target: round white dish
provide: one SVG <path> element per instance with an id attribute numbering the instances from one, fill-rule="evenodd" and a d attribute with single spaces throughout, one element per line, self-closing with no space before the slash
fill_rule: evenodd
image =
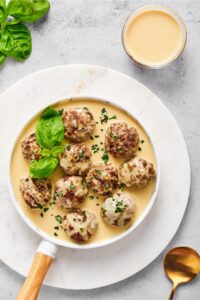
<path id="1" fill-rule="evenodd" d="M 0 167 L 1 171 L 0 186 L 1 209 L 0 214 L 1 237 L 0 258 L 13 269 L 22 275 L 26 275 L 31 264 L 34 253 L 41 239 L 23 223 L 10 200 L 7 184 L 6 171 L 8 160 L 8 151 L 15 135 L 15 131 L 27 118 L 25 114 L 30 115 L 35 113 L 43 106 L 47 105 L 55 100 L 64 98 L 71 94 L 84 94 L 93 97 L 115 99 L 115 103 L 125 107 L 131 106 L 135 116 L 148 128 L 157 149 L 161 168 L 161 181 L 157 199 L 151 211 L 143 223 L 131 234 L 114 244 L 98 249 L 93 249 L 84 251 L 61 248 L 59 249 L 58 258 L 47 275 L 45 283 L 55 287 L 74 289 L 90 289 L 111 284 L 131 276 L 144 268 L 160 254 L 170 241 L 176 232 L 182 219 L 187 205 L 190 185 L 190 170 L 188 154 L 183 137 L 173 117 L 157 97 L 147 88 L 135 80 L 121 73 L 105 68 L 83 65 L 67 65 L 41 71 L 27 77 L 16 83 L 0 96 L 0 119 L 1 137 L 0 141 L 1 149 Z"/>
<path id="2" fill-rule="evenodd" d="M 44 239 L 50 242 L 59 246 L 63 246 L 68 248 L 77 249 L 89 249 L 96 248 L 109 245 L 116 242 L 121 239 L 125 237 L 137 228 L 143 222 L 153 206 L 157 196 L 159 188 L 160 178 L 160 165 L 158 156 L 156 148 L 154 142 L 151 138 L 151 134 L 148 129 L 143 126 L 136 116 L 134 116 L 134 111 L 131 111 L 131 109 L 125 106 L 123 106 L 123 110 L 132 116 L 144 130 L 150 140 L 154 152 L 156 163 L 156 174 L 155 185 L 154 190 L 143 212 L 139 218 L 125 231 L 118 235 L 109 239 L 104 240 L 91 243 L 82 244 L 74 243 L 70 243 L 61 239 L 57 239 L 53 236 L 49 235 L 36 226 L 26 215 L 23 210 L 16 198 L 11 181 L 11 174 L 12 156 L 17 142 L 21 133 L 30 121 L 32 119 L 35 117 L 35 114 L 30 116 L 26 116 L 26 120 L 23 125 L 20 129 L 15 136 L 9 155 L 8 174 L 8 181 L 9 191 L 15 207 L 21 217 L 28 226 L 37 233 Z M 95 100 L 99 101 L 103 103 L 109 102 L 112 106 L 116 106 L 110 98 L 99 99 L 99 97 L 91 98 L 87 95 L 79 95 L 77 99 L 88 99 L 91 101 Z M 77 97 L 70 94 L 65 100 L 69 99 L 73 99 L 76 101 Z M 60 99 L 49 104 L 51 106 L 55 105 L 64 99 Z M 42 112 L 47 106 L 42 106 L 37 113 Z M 122 106 L 120 107 L 118 102 L 118 108 L 122 109 Z"/>

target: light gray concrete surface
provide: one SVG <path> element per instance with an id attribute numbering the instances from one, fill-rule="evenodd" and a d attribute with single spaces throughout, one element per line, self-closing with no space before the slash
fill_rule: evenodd
<path id="1" fill-rule="evenodd" d="M 33 38 L 33 51 L 31 56 L 24 64 L 9 60 L 0 69 L 0 92 L 2 92 L 12 84 L 25 76 L 41 69 L 62 64 L 75 63 L 86 63 L 100 65 L 113 68 L 128 74 L 142 82 L 158 95 L 174 115 L 184 134 L 189 151 L 192 170 L 192 183 L 190 199 L 186 214 L 179 230 L 168 248 L 180 245 L 188 245 L 194 247 L 200 252 L 200 236 L 199 232 L 200 224 L 200 5 L 200 0 L 153 1 L 147 0 L 101 0 L 97 1 L 91 0 L 51 0 L 51 11 L 46 19 L 30 26 Z M 121 44 L 121 32 L 123 24 L 128 15 L 136 8 L 148 3 L 156 3 L 168 5 L 179 13 L 185 21 L 188 31 L 188 42 L 182 58 L 168 68 L 161 70 L 146 70 L 136 67 L 125 54 Z M 166 250 L 153 263 L 140 273 L 124 281 L 111 286 L 90 291 L 77 291 L 61 290 L 53 288 L 43 287 L 39 299 L 46 300 L 65 300 L 69 299 L 76 300 L 94 299 L 99 300 L 116 299 L 154 300 L 167 299 L 171 287 L 163 272 L 162 263 Z M 23 278 L 8 268 L 4 263 L 0 263 L 0 299 L 7 300 L 15 299 L 16 294 L 23 282 Z M 200 300 L 200 280 L 196 279 L 193 283 L 180 288 L 175 299 L 188 300 Z"/>

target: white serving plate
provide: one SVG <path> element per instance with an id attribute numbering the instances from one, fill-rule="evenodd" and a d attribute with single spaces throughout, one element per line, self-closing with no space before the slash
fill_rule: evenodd
<path id="1" fill-rule="evenodd" d="M 2 206 L 0 212 L 1 239 L 0 258 L 13 269 L 23 275 L 27 274 L 36 248 L 39 243 L 40 238 L 23 223 L 14 208 L 9 195 L 6 179 L 6 170 L 10 145 L 16 135 L 15 129 L 27 119 L 26 115 L 33 115 L 41 108 L 58 99 L 62 99 L 71 94 L 78 95 L 87 95 L 93 97 L 97 96 L 102 99 L 114 99 L 115 103 L 129 110 L 137 118 L 142 121 L 143 126 L 148 129 L 157 150 L 161 168 L 161 181 L 157 201 L 143 223 L 133 232 L 118 242 L 101 249 L 92 249 L 84 251 L 60 248 L 57 259 L 46 278 L 46 284 L 57 287 L 73 289 L 89 289 L 104 286 L 124 279 L 143 269 L 159 255 L 173 237 L 181 222 L 187 205 L 190 185 L 190 170 L 188 154 L 183 137 L 175 121 L 169 112 L 156 96 L 142 84 L 123 74 L 109 69 L 94 66 L 78 65 L 66 65 L 38 72 L 19 81 L 0 96 L 0 121 L 1 135 L 0 144 L 1 148 L 0 167 L 1 171 L 0 186 L 0 194 Z M 9 116 L 4 112 L 9 112 Z"/>

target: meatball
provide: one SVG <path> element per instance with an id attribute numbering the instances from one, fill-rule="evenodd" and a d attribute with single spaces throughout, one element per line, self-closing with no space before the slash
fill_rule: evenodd
<path id="1" fill-rule="evenodd" d="M 79 209 L 73 212 L 66 215 L 63 219 L 63 223 L 62 225 L 63 229 L 69 237 L 77 242 L 83 242 L 88 241 L 95 232 L 97 228 L 98 224 L 97 220 L 95 215 L 89 212 L 85 211 Z"/>
<path id="2" fill-rule="evenodd" d="M 41 208 L 41 206 L 45 205 L 50 201 L 51 195 L 51 183 L 49 179 L 32 179 L 31 177 L 27 177 L 25 178 L 21 178 L 20 181 L 20 191 L 25 201 L 30 208 Z"/>
<path id="3" fill-rule="evenodd" d="M 54 195 L 54 199 L 56 203 L 56 205 L 60 208 L 68 209 L 77 208 L 84 200 L 88 192 L 86 185 L 84 181 L 81 177 L 77 176 L 73 176 L 69 177 L 67 176 L 63 178 L 62 178 L 56 182 Z"/>
<path id="4" fill-rule="evenodd" d="M 101 208 L 101 215 L 107 224 L 111 225 L 115 225 L 113 226 L 121 227 L 127 224 L 131 221 L 133 215 L 136 209 L 135 201 L 134 201 L 125 194 L 121 192 L 117 192 L 113 196 L 106 199 Z"/>
<path id="5" fill-rule="evenodd" d="M 137 150 L 139 142 L 139 136 L 137 130 L 133 127 L 128 127 L 126 123 L 124 122 L 119 122 L 115 123 L 112 123 L 108 128 L 106 132 L 105 139 L 105 149 L 115 157 L 118 158 L 128 158 L 133 157 Z"/>
<path id="6" fill-rule="evenodd" d="M 65 129 L 65 137 L 75 142 L 81 142 L 87 140 L 90 136 L 94 129 L 96 124 L 94 120 L 94 118 L 91 112 L 85 107 L 79 107 L 75 108 L 71 108 L 67 110 L 64 110 L 63 114 L 62 116 Z"/>
<path id="7" fill-rule="evenodd" d="M 86 175 L 89 169 L 91 164 L 91 159 L 90 161 L 91 156 L 91 152 L 89 148 L 85 145 L 82 145 L 77 144 L 73 145 L 68 145 L 63 152 L 60 157 L 60 165 L 62 169 L 66 172 L 66 174 L 71 176 L 73 175 L 77 175 L 82 176 Z"/>
<path id="8" fill-rule="evenodd" d="M 30 161 L 35 160 L 39 160 L 41 157 L 40 150 L 41 152 L 41 147 L 37 144 L 36 140 L 36 136 L 35 133 L 32 133 L 31 135 L 27 137 L 24 141 L 23 140 L 21 145 L 22 149 L 22 153 L 25 159 L 29 160 Z"/>
<path id="9" fill-rule="evenodd" d="M 110 164 L 97 163 L 99 164 L 93 164 L 89 171 L 87 175 L 86 180 L 88 187 L 90 187 L 93 191 L 102 196 L 106 196 L 112 193 L 112 192 L 118 185 L 118 174 L 117 170 L 113 165 L 109 163 Z"/>
<path id="10" fill-rule="evenodd" d="M 137 156 L 135 156 L 135 157 L 127 162 L 126 162 L 120 166 L 119 171 L 119 175 L 120 181 L 126 185 L 128 187 L 134 187 L 138 189 L 140 189 L 146 187 L 151 179 L 151 178 L 155 177 L 155 172 L 153 164 L 150 162 Z"/>

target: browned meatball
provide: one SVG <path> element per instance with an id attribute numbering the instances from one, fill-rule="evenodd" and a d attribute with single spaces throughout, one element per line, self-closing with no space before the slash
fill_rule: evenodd
<path id="1" fill-rule="evenodd" d="M 128 224 L 131 220 L 136 209 L 135 200 L 131 198 L 127 195 L 126 194 L 121 192 L 117 192 L 110 197 L 106 199 L 101 208 L 101 215 L 106 223 L 114 226 L 121 227 Z"/>
<path id="2" fill-rule="evenodd" d="M 79 209 L 73 212 L 66 215 L 63 219 L 63 223 L 62 225 L 63 229 L 68 236 L 72 239 L 77 242 L 83 242 L 88 241 L 95 232 L 97 228 L 98 224 L 97 220 L 95 215 L 89 212 L 85 211 Z"/>
<path id="3" fill-rule="evenodd" d="M 120 181 L 126 185 L 128 187 L 134 187 L 138 189 L 140 189 L 146 187 L 151 179 L 151 178 L 155 177 L 155 172 L 153 164 L 150 162 L 137 156 L 134 157 L 134 158 L 129 161 L 126 162 L 120 166 L 119 171 L 119 175 Z"/>
<path id="4" fill-rule="evenodd" d="M 86 178 L 87 185 L 95 192 L 100 195 L 105 196 L 111 194 L 114 189 L 117 188 L 118 184 L 118 174 L 117 170 L 113 165 L 109 163 L 109 164 L 98 163 L 93 165 L 92 166 L 89 171 Z"/>
<path id="5" fill-rule="evenodd" d="M 61 208 L 68 209 L 77 208 L 84 200 L 88 192 L 86 185 L 84 181 L 81 177 L 77 176 L 69 176 L 71 177 L 66 176 L 56 182 L 55 189 L 54 198 L 56 202 L 56 205 Z"/>
<path id="6" fill-rule="evenodd" d="M 49 179 L 32 179 L 31 177 L 27 177 L 25 178 L 21 178 L 20 181 L 20 191 L 25 201 L 29 206 L 31 208 L 38 208 L 45 205 L 50 201 L 51 195 L 51 183 Z"/>
<path id="7" fill-rule="evenodd" d="M 25 159 L 29 160 L 30 161 L 35 160 L 39 160 L 41 157 L 40 150 L 41 152 L 41 147 L 37 144 L 36 140 L 36 136 L 35 133 L 32 133 L 31 135 L 27 137 L 24 141 L 23 140 L 21 145 L 22 149 L 22 153 Z"/>
<path id="8" fill-rule="evenodd" d="M 90 136 L 94 129 L 96 124 L 94 120 L 94 118 L 91 112 L 85 107 L 77 107 L 75 108 L 71 108 L 67 110 L 64 110 L 62 116 L 65 129 L 65 137 L 69 139 L 70 140 L 77 142 L 81 142 L 87 140 Z"/>
<path id="9" fill-rule="evenodd" d="M 77 175 L 82 176 L 86 175 L 90 167 L 91 163 L 91 154 L 92 156 L 90 149 L 85 145 L 75 144 L 73 145 L 68 145 L 63 152 L 60 157 L 60 164 L 61 168 L 65 171 L 66 174 L 71 176 L 73 175 Z"/>
<path id="10" fill-rule="evenodd" d="M 137 150 L 139 142 L 139 136 L 137 130 L 133 127 L 128 127 L 126 123 L 124 122 L 115 122 L 117 123 L 112 123 L 108 128 L 106 132 L 105 141 L 105 149 L 115 157 L 118 158 L 128 158 L 133 157 Z"/>

